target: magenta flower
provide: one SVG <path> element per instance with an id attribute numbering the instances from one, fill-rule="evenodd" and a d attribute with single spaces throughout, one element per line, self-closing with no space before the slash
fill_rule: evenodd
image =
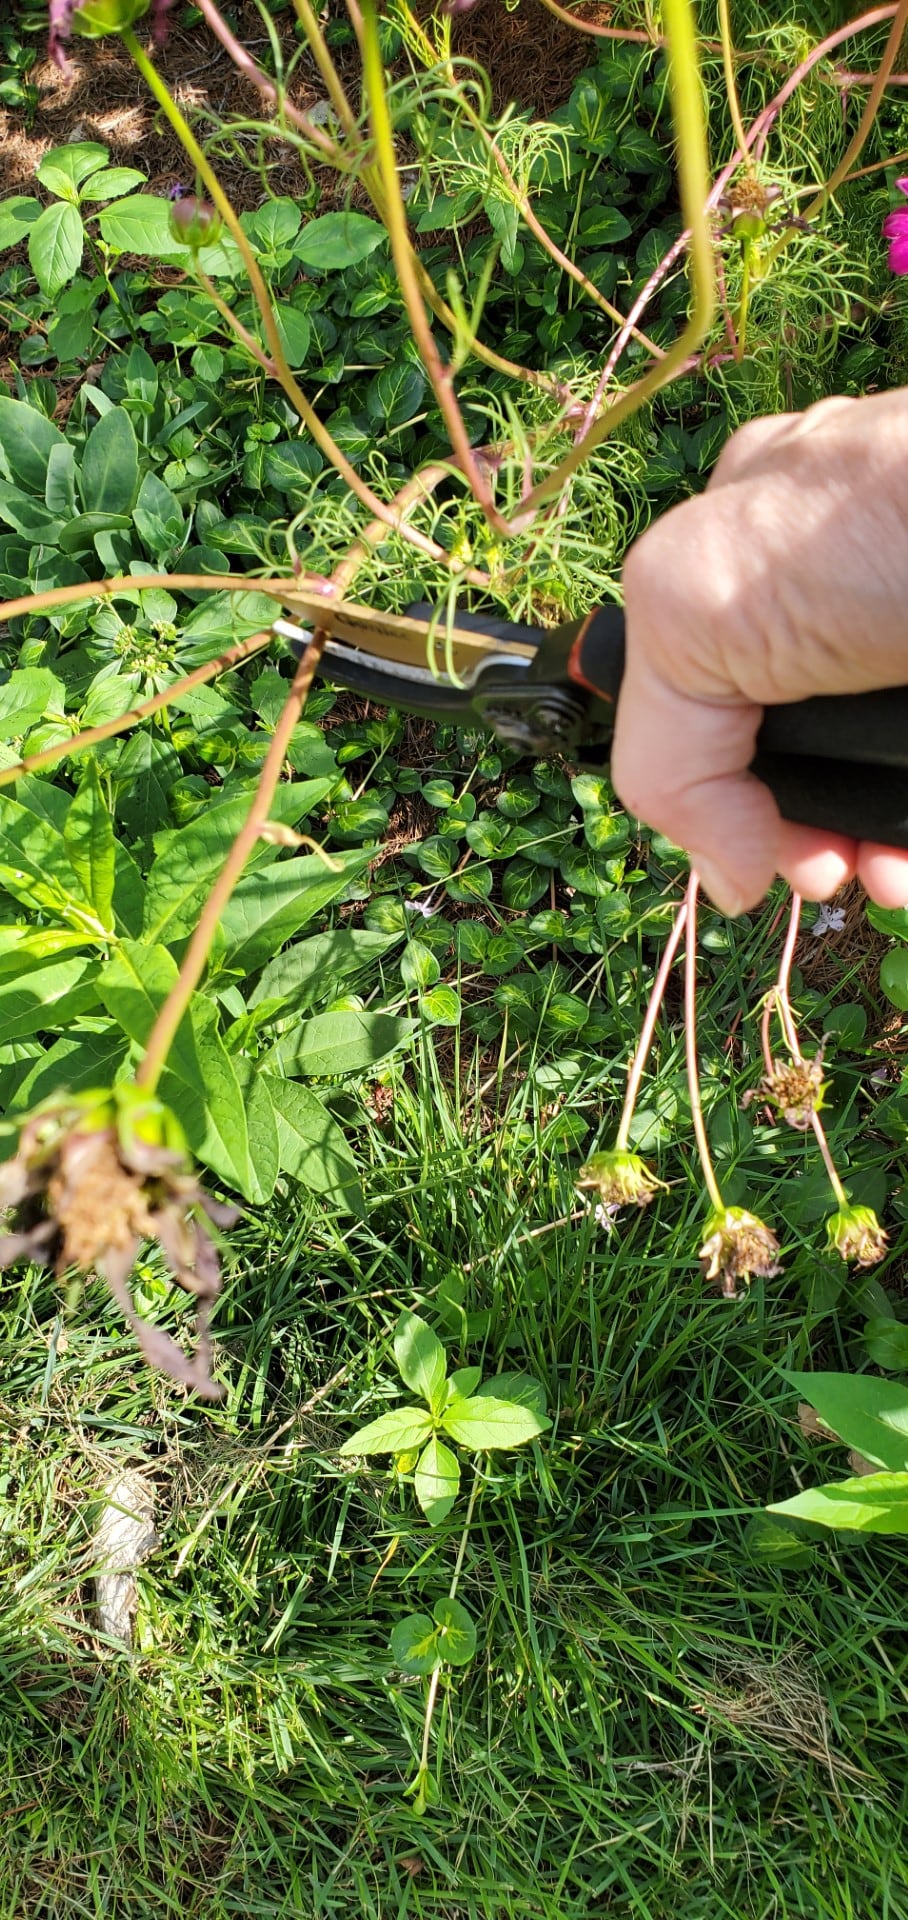
<path id="1" fill-rule="evenodd" d="M 893 273 L 901 275 L 908 274 L 908 207 L 894 209 L 885 218 L 882 228 L 882 235 L 889 241 L 888 266 Z M 901 177 L 896 182 L 896 186 L 902 194 L 908 197 L 908 177 Z"/>

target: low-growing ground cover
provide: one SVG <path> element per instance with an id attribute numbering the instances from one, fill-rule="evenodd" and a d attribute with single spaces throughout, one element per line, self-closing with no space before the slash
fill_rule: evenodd
<path id="1" fill-rule="evenodd" d="M 214 1190 L 246 1207 L 230 1234 L 214 1328 L 223 1403 L 206 1408 L 149 1371 L 100 1281 L 69 1301 L 34 1267 L 4 1274 L 1 1527 L 8 1599 L 0 1625 L 4 1770 L 0 1910 L 4 1915 L 523 1916 L 899 1916 L 908 1911 L 903 1842 L 905 1658 L 899 1544 L 790 1522 L 762 1511 L 845 1462 L 798 1409 L 786 1372 L 873 1366 L 897 1381 L 906 1369 L 902 1221 L 904 915 L 804 927 L 791 987 L 809 1042 L 826 1041 L 828 1136 L 852 1199 L 886 1216 L 892 1245 L 872 1277 L 819 1250 L 829 1199 L 804 1137 L 742 1099 L 760 1079 L 759 1002 L 775 975 L 781 901 L 736 924 L 701 915 L 699 1050 L 710 1141 L 728 1204 L 752 1205 L 779 1233 L 785 1270 L 731 1303 L 704 1285 L 695 1260 L 705 1218 L 692 1149 L 679 987 L 675 979 L 631 1137 L 667 1184 L 646 1212 L 598 1218 L 575 1184 L 589 1151 L 612 1140 L 649 982 L 681 891 L 683 859 L 620 812 L 606 781 L 318 688 L 290 736 L 270 820 L 228 908 L 161 1083 Z M 257 325 L 231 234 L 200 253 L 207 288 L 171 224 L 148 134 L 127 153 L 94 123 L 42 158 L 37 187 L 0 201 L 8 399 L 0 399 L 0 589 L 5 597 L 134 573 L 134 590 L 13 617 L 4 635 L 3 756 L 59 754 L 0 792 L 0 1092 L 11 1155 L 21 1114 L 65 1083 L 74 1093 L 129 1073 L 173 978 L 274 740 L 293 667 L 277 646 L 242 657 L 273 612 L 253 576 L 332 567 L 363 525 L 351 494 L 215 304 Z M 879 238 L 894 167 L 846 186 L 837 216 L 794 238 L 780 270 L 744 293 L 745 255 L 732 234 L 722 259 L 737 351 L 678 381 L 595 452 L 522 565 L 452 480 L 412 514 L 419 533 L 492 576 L 485 591 L 511 617 L 554 620 L 614 594 L 624 546 L 649 515 L 702 484 L 730 427 L 756 412 L 903 378 L 904 304 Z M 446 428 L 413 345 L 387 242 L 357 181 L 351 218 L 315 166 L 291 193 L 260 125 L 196 98 L 208 152 L 251 177 L 241 222 L 275 298 L 285 357 L 355 471 L 385 499 L 448 449 Z M 480 310 L 492 350 L 592 396 L 613 328 L 491 187 L 480 131 L 446 123 L 447 86 L 403 10 L 382 22 L 423 265 L 450 299 L 452 269 L 472 291 L 497 246 Z M 509 122 L 500 147 L 556 242 L 625 313 L 679 231 L 662 54 L 644 42 L 591 41 L 589 67 Z M 468 1404 L 482 1379 L 531 1417 L 493 1449 L 453 1415 L 430 1472 L 423 1429 L 367 1462 L 342 1450 L 368 1422 L 440 1393 L 439 1347 L 403 1313 L 431 1326 Z M 99 1636 L 94 1581 L 102 1491 L 127 1470 L 141 1476 L 159 1543 L 137 1571 L 133 1652 Z M 830 173 L 862 97 L 826 63 L 790 104 L 773 164 L 787 195 Z M 762 11 L 737 26 L 750 116 L 833 21 Z M 365 553 L 355 591 L 392 609 L 449 592 L 450 570 L 396 533 Z M 469 359 L 459 393 L 473 443 L 515 430 L 506 379 Z M 58 750 L 232 648 L 227 669 L 77 759 Z M 189 1345 L 193 1316 L 152 1247 L 132 1281 L 138 1312 Z M 42 128 L 21 36 L 7 35 L 9 111 L 30 139 Z M 211 574 L 249 568 L 244 596 L 141 585 L 141 573 Z M 689 302 L 680 270 L 647 312 L 648 338 L 668 346 Z M 869 167 L 900 152 L 907 121 L 893 89 L 862 158 Z M 717 163 L 732 151 L 719 56 L 706 66 Z M 271 73 L 302 48 L 285 10 L 269 9 L 279 36 L 260 55 Z M 551 420 L 551 394 L 522 391 L 524 434 Z M 325 38 L 346 73 L 353 30 L 332 15 Z M 322 98 L 304 55 L 294 98 Z M 522 454 L 502 480 L 518 497 Z"/>

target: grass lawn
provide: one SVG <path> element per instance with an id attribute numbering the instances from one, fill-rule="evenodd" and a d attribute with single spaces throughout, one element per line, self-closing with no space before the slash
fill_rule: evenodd
<path id="1" fill-rule="evenodd" d="M 240 1226 L 217 1330 L 231 1390 L 223 1409 L 202 1409 L 144 1370 L 98 1289 L 64 1330 L 51 1283 L 6 1279 L 3 1321 L 0 1691 L 3 1767 L 0 1892 L 2 1920 L 357 1916 L 577 1920 L 608 1912 L 654 1920 L 891 1919 L 908 1914 L 903 1801 L 908 1751 L 903 1556 L 896 1543 L 782 1533 L 759 1510 L 816 1475 L 817 1449 L 800 1435 L 779 1365 L 842 1364 L 850 1349 L 861 1286 L 816 1254 L 819 1196 L 802 1137 L 746 1122 L 734 1102 L 713 1106 L 712 1131 L 732 1198 L 747 1192 L 785 1237 L 786 1273 L 730 1305 L 703 1288 L 694 1257 L 703 1210 L 686 1176 L 680 1025 L 669 1022 L 650 1114 L 679 1148 L 660 1157 L 671 1191 L 609 1232 L 579 1214 L 560 1114 L 607 1140 L 636 1020 L 636 981 L 594 961 L 581 992 L 601 985 L 612 1027 L 597 1056 L 570 1046 L 526 1053 L 483 1078 L 468 1048 L 427 1033 L 415 1058 L 387 1076 L 377 1120 L 373 1089 L 350 1096 L 350 1117 L 366 1171 L 366 1217 L 335 1216 L 294 1187 Z M 389 1336 L 401 1306 L 416 1307 L 441 1330 L 453 1364 L 532 1369 L 546 1385 L 555 1428 L 540 1444 L 486 1459 L 464 1543 L 469 1484 L 444 1526 L 430 1533 L 403 1482 L 337 1457 L 338 1445 L 398 1392 Z M 141 1572 L 133 1655 L 99 1641 L 90 1582 L 98 1491 L 119 1464 L 141 1470 L 154 1492 L 160 1544 Z M 403 1792 L 419 1758 L 427 1682 L 400 1676 L 387 1647 L 394 1622 L 445 1593 L 461 1551 L 460 1596 L 479 1625 L 477 1656 L 441 1686 L 429 1742 L 438 1802 L 418 1819 Z M 752 970 L 764 966 L 769 913 L 737 930 L 708 916 L 702 1044 L 708 1086 Z M 851 1055 L 836 1070 L 832 1136 L 842 1129 L 865 1181 L 879 1181 L 886 1144 L 856 1131 L 862 1065 Z M 844 977 L 815 999 L 811 1024 L 860 991 Z M 753 1027 L 747 1021 L 739 1093 L 752 1075 Z"/>

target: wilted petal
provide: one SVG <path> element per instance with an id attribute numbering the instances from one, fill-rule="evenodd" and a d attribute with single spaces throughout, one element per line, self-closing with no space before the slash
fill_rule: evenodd
<path id="1" fill-rule="evenodd" d="M 69 38 L 73 14 L 75 10 L 76 0 L 49 0 L 49 22 L 48 51 L 50 59 L 63 72 L 69 72 L 69 64 L 66 56 L 65 47 Z"/>
<path id="2" fill-rule="evenodd" d="M 152 0 L 151 15 L 152 32 L 154 44 L 159 47 L 165 43 L 169 26 L 169 15 L 175 0 Z"/>

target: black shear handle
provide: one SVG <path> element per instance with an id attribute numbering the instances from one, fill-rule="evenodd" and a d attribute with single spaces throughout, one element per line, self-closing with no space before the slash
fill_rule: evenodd
<path id="1" fill-rule="evenodd" d="M 874 692 L 820 697 L 766 707 L 751 770 L 770 788 L 785 819 L 851 837 L 908 849 L 908 685 Z M 622 610 L 607 605 L 580 624 L 571 648 L 568 676 L 609 705 L 617 700 L 624 668 L 624 620 Z M 906 629 L 906 674 L 908 670 L 908 633 Z"/>

